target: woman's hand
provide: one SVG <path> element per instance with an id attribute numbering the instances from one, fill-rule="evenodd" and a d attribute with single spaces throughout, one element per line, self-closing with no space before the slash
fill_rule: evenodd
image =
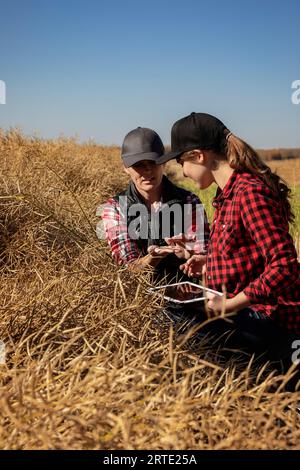
<path id="1" fill-rule="evenodd" d="M 180 268 L 184 273 L 185 274 L 190 277 L 201 277 L 205 275 L 206 269 L 206 255 L 193 255 L 189 260 L 188 258 L 187 262 L 181 265 Z"/>
<path id="2" fill-rule="evenodd" d="M 206 292 L 206 298 L 208 299 L 207 306 L 208 310 L 212 311 L 215 313 L 229 313 L 227 312 L 226 311 L 226 299 L 223 295 L 219 295 L 212 292 Z"/>
<path id="3" fill-rule="evenodd" d="M 224 295 L 222 296 L 215 294 L 211 292 L 206 293 L 207 300 L 208 298 L 207 306 L 209 310 L 212 310 L 217 313 L 232 313 L 247 307 L 251 305 L 250 301 L 243 292 L 238 293 L 237 295 L 232 298 L 228 298 Z"/>

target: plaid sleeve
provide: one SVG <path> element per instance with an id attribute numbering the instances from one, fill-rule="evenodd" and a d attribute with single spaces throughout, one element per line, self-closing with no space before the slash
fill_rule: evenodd
<path id="1" fill-rule="evenodd" d="M 119 264 L 126 264 L 138 259 L 141 255 L 137 242 L 129 237 L 126 219 L 122 213 L 119 203 L 115 200 L 111 198 L 102 206 L 102 212 L 101 216 L 104 226 L 105 236 L 111 249 L 112 255 L 115 261 Z"/>
<path id="2" fill-rule="evenodd" d="M 250 186 L 245 190 L 241 196 L 242 219 L 246 229 L 256 244 L 265 262 L 265 268 L 264 272 L 244 289 L 244 294 L 253 302 L 261 301 L 263 303 L 269 298 L 276 297 L 286 288 L 291 286 L 298 279 L 299 271 L 296 250 L 293 243 L 293 240 L 288 231 L 288 226 L 281 212 L 281 203 L 275 199 L 270 190 L 262 185 L 257 186 Z"/>
<path id="3" fill-rule="evenodd" d="M 208 221 L 206 213 L 203 205 L 198 197 L 195 194 L 191 193 L 187 196 L 186 203 L 192 205 L 192 214 L 191 221 L 188 225 L 186 230 L 186 234 L 191 236 L 196 234 L 196 240 L 193 247 L 194 254 L 206 254 L 207 250 L 210 230 Z"/>

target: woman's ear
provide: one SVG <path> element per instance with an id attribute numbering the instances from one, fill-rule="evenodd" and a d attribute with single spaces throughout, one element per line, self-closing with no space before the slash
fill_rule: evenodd
<path id="1" fill-rule="evenodd" d="M 197 163 L 202 165 L 206 163 L 207 159 L 206 152 L 205 150 L 196 149 L 195 151 L 194 149 L 195 160 Z"/>

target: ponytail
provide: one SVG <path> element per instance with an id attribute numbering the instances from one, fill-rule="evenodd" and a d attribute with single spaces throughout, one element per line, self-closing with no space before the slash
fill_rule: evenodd
<path id="1" fill-rule="evenodd" d="M 259 177 L 269 187 L 282 202 L 286 217 L 289 223 L 294 221 L 294 215 L 292 211 L 290 200 L 291 196 L 291 191 L 283 179 L 279 177 L 276 173 L 273 173 L 269 166 L 265 164 L 265 163 L 255 150 L 245 142 L 230 132 L 226 128 L 225 132 L 226 134 L 222 140 L 221 145 L 221 154 L 225 155 L 229 163 L 230 167 L 238 171 L 242 171 L 245 170 Z"/>

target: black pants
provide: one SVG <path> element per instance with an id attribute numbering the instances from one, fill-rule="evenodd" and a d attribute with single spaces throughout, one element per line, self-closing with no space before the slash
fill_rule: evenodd
<path id="1" fill-rule="evenodd" d="M 200 340 L 204 337 L 211 338 L 213 347 L 219 347 L 229 349 L 240 350 L 254 355 L 258 358 L 260 363 L 269 361 L 273 363 L 275 368 L 281 373 L 287 372 L 292 365 L 296 350 L 300 348 L 300 337 L 286 329 L 279 326 L 270 318 L 260 314 L 251 308 L 246 308 L 241 310 L 235 315 L 230 317 L 231 322 L 218 318 L 201 327 L 201 323 L 207 320 L 207 315 L 202 304 L 196 303 L 192 303 L 187 307 L 183 307 L 177 304 L 170 303 L 164 308 L 163 313 L 178 329 L 182 328 L 185 332 L 190 328 L 196 327 L 197 332 L 195 334 L 196 339 Z M 300 377 L 300 366 L 298 363 L 295 376 L 286 384 L 286 390 L 294 390 Z M 296 341 L 299 341 L 298 346 Z"/>

